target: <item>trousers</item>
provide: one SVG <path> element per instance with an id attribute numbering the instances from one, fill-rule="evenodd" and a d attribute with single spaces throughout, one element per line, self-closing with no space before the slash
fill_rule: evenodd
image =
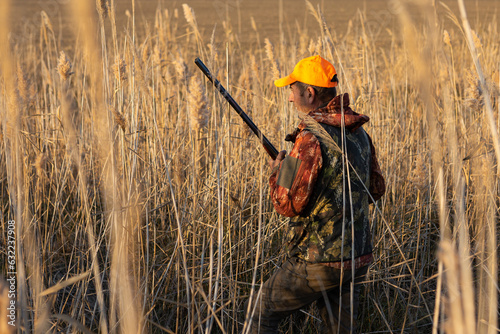
<path id="1" fill-rule="evenodd" d="M 326 266 L 319 263 L 308 263 L 296 257 L 291 257 L 284 262 L 262 286 L 260 297 L 255 302 L 252 309 L 253 313 L 251 320 L 250 333 L 277 333 L 279 324 L 283 319 L 295 311 L 316 301 L 322 320 L 321 329 L 322 333 L 356 333 L 356 318 L 358 313 L 359 297 L 361 286 L 360 282 L 364 280 L 369 266 L 364 266 L 355 270 L 355 277 L 352 291 L 353 305 L 351 310 L 351 291 L 352 273 L 351 269 L 339 269 Z"/>

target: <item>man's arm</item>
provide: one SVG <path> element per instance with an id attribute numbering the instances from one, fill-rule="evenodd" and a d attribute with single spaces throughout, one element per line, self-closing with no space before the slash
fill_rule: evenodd
<path id="1" fill-rule="evenodd" d="M 318 176 L 322 166 L 322 158 L 320 144 L 316 137 L 311 133 L 307 131 L 301 131 L 296 138 L 294 146 L 289 156 L 285 156 L 285 151 L 280 152 L 278 158 L 270 163 L 273 170 L 270 178 L 271 198 L 276 211 L 281 214 L 288 217 L 292 217 L 300 214 L 308 203 Z"/>

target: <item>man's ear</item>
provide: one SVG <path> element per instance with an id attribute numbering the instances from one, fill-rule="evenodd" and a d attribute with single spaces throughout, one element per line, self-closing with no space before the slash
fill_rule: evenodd
<path id="1" fill-rule="evenodd" d="M 306 97 L 308 99 L 309 103 L 313 103 L 315 100 L 317 96 L 316 97 L 316 92 L 313 87 L 309 86 L 308 86 L 305 93 L 307 94 Z"/>

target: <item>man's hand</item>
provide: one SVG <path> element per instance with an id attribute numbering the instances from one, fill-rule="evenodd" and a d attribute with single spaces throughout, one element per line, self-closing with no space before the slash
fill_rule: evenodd
<path id="1" fill-rule="evenodd" d="M 279 153 L 275 160 L 269 160 L 269 164 L 271 168 L 272 169 L 273 169 L 279 165 L 281 161 L 285 158 L 286 152 L 286 150 L 284 150 L 280 152 Z"/>

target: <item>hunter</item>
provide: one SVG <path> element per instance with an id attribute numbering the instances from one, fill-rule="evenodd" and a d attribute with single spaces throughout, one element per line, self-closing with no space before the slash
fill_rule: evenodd
<path id="1" fill-rule="evenodd" d="M 317 55 L 300 60 L 291 74 L 273 82 L 278 87 L 290 87 L 289 101 L 296 107 L 302 120 L 294 132 L 286 136 L 285 140 L 294 143 L 289 156 L 282 150 L 276 159 L 269 162 L 272 170 L 269 182 L 272 202 L 278 213 L 289 218 L 286 260 L 262 286 L 260 298 L 255 302 L 250 333 L 276 333 L 281 320 L 295 311 L 316 301 L 322 320 L 321 326 L 324 333 L 355 333 L 361 284 L 373 259 L 372 244 L 369 222 L 369 204 L 379 199 L 385 192 L 385 184 L 371 139 L 362 127 L 370 118 L 351 110 L 348 94 L 338 95 L 336 91 L 338 83 L 336 70 L 330 62 Z"/>

